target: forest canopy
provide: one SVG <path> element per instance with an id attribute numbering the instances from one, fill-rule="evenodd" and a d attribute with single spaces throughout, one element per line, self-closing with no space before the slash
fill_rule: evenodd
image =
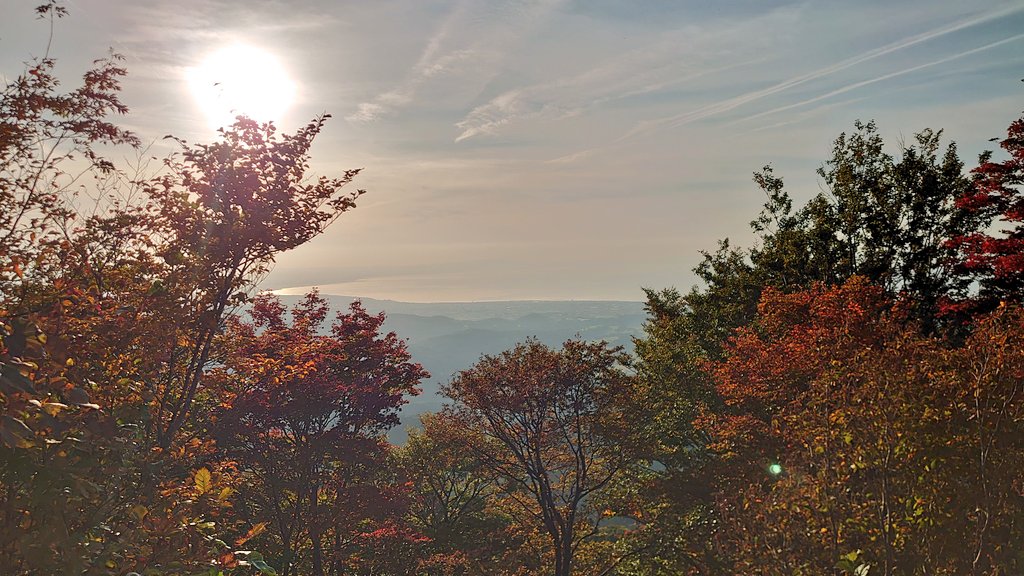
<path id="1" fill-rule="evenodd" d="M 859 122 L 835 139 L 818 172 L 825 189 L 799 207 L 769 164 L 752 177 L 766 204 L 753 220 L 750 249 L 724 239 L 694 269 L 702 283 L 688 291 L 647 289 L 647 321 L 633 352 L 578 338 L 552 348 L 532 339 L 466 367 L 445 386 L 446 408 L 424 417 L 402 447 L 386 441 L 400 410 L 428 376 L 401 339 L 358 302 L 334 315 L 316 290 L 291 307 L 257 288 L 278 255 L 314 240 L 355 206 L 364 192 L 350 189 L 359 169 L 327 177 L 310 173 L 310 150 L 329 116 L 316 117 L 292 134 L 242 116 L 206 144 L 173 139 L 176 149 L 151 173 L 115 159 L 109 151 L 142 148 L 125 124 L 119 84 L 127 72 L 117 54 L 97 61 L 69 91 L 58 81 L 54 57 L 38 58 L 0 88 L 0 561 L 5 574 L 515 575 L 653 576 L 670 574 L 1003 575 L 1024 572 L 1024 309 L 1024 116 L 1011 122 L 997 150 L 968 165 L 939 130 L 925 129 L 890 152 L 874 122 Z M 61 18 L 66 10 L 54 1 L 37 9 L 43 18 Z"/>

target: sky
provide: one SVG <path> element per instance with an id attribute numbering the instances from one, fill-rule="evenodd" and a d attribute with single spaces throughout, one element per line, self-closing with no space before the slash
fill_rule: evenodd
<path id="1" fill-rule="evenodd" d="M 969 165 L 1024 109 L 1024 1 L 906 0 L 902 1 L 674 0 L 399 0 L 349 1 L 182 0 L 178 1 L 65 0 L 70 15 L 57 23 L 50 51 L 69 87 L 91 61 L 113 50 L 127 57 L 123 99 L 132 111 L 121 123 L 160 148 L 167 133 L 200 143 L 215 138 L 205 106 L 188 83 L 202 63 L 223 47 L 244 44 L 262 49 L 285 74 L 255 92 L 288 87 L 291 103 L 275 122 L 291 132 L 321 112 L 333 115 L 313 149 L 312 168 L 327 177 L 351 168 L 364 169 L 353 185 L 368 192 L 322 236 L 280 258 L 261 287 L 295 292 L 315 284 L 327 293 L 420 302 L 526 299 L 643 300 L 642 287 L 688 289 L 696 280 L 690 269 L 724 236 L 745 247 L 754 240 L 748 226 L 765 200 L 750 174 L 770 163 L 798 203 L 818 193 L 824 186 L 814 171 L 828 158 L 832 141 L 858 119 L 875 121 L 891 148 L 925 128 L 944 129 Z M 46 49 L 49 25 L 31 16 L 36 0 L 0 0 L 0 74 L 10 78 Z"/>

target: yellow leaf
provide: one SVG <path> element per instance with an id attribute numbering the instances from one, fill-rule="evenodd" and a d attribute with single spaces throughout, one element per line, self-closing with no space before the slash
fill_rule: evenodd
<path id="1" fill-rule="evenodd" d="M 257 536 L 265 531 L 268 522 L 261 522 L 256 524 L 248 531 L 246 535 L 236 540 L 236 545 L 241 546 L 251 539 Z"/>
<path id="2" fill-rule="evenodd" d="M 137 504 L 131 508 L 130 513 L 135 520 L 140 521 L 148 514 L 148 509 L 144 506 L 140 504 Z"/>
<path id="3" fill-rule="evenodd" d="M 69 407 L 65 404 L 56 402 L 48 402 L 41 405 L 44 411 L 51 416 L 55 416 L 63 409 Z"/>
<path id="4" fill-rule="evenodd" d="M 201 468 L 196 471 L 194 478 L 195 485 L 198 493 L 200 495 L 207 493 L 212 489 L 212 484 L 211 475 L 208 469 L 204 468 Z"/>

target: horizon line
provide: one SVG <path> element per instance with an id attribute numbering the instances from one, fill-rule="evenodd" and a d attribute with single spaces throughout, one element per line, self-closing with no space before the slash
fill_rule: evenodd
<path id="1" fill-rule="evenodd" d="M 406 304 L 478 304 L 516 302 L 554 303 L 559 302 L 607 302 L 630 303 L 644 303 L 644 300 L 636 300 L 609 298 L 517 298 L 469 300 L 465 299 L 445 300 L 403 300 L 392 298 L 385 298 L 369 296 L 357 296 L 350 294 L 335 293 L 318 290 L 321 296 L 331 296 L 361 300 L 368 300 L 385 301 Z M 307 286 L 305 287 L 291 287 L 263 290 L 259 291 L 270 293 L 276 296 L 304 296 L 317 286 Z"/>

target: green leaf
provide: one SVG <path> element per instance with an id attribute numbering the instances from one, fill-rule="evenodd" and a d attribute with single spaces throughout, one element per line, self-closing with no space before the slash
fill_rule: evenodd
<path id="1" fill-rule="evenodd" d="M 251 565 L 258 569 L 263 574 L 272 576 L 276 576 L 277 574 L 276 570 L 272 567 L 262 560 L 250 560 Z"/>

